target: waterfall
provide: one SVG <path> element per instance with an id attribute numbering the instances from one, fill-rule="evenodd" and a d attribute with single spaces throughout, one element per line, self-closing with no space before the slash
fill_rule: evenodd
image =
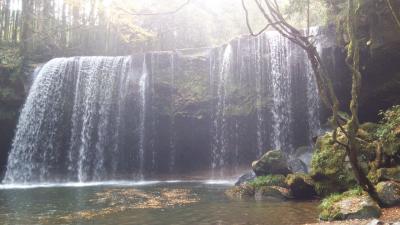
<path id="1" fill-rule="evenodd" d="M 219 170 L 221 177 L 223 174 L 223 168 L 225 164 L 225 158 L 227 151 L 227 120 L 226 116 L 227 98 L 228 92 L 227 94 L 228 79 L 231 72 L 232 50 L 232 45 L 227 45 L 224 50 L 221 61 L 221 65 L 218 74 L 217 97 L 216 114 L 213 121 L 214 131 L 212 151 L 212 163 L 211 161 L 213 176 L 217 169 Z"/>
<path id="2" fill-rule="evenodd" d="M 308 62 L 306 67 L 307 81 L 307 103 L 308 115 L 309 137 L 309 142 L 312 146 L 314 137 L 320 135 L 321 131 L 321 126 L 319 118 L 320 104 L 320 100 L 317 85 L 310 62 Z M 321 53 L 322 51 L 320 36 L 320 29 L 317 27 L 311 27 L 310 30 L 310 35 L 314 36 L 315 44 L 318 52 Z"/>
<path id="3" fill-rule="evenodd" d="M 37 73 L 21 113 L 8 160 L 4 183 L 81 182 L 113 180 L 147 179 L 165 175 L 183 175 L 210 172 L 214 178 L 230 175 L 229 171 L 240 172 L 240 168 L 248 167 L 251 162 L 270 149 L 281 149 L 290 155 L 298 147 L 312 144 L 311 139 L 320 131 L 318 92 L 311 68 L 304 51 L 275 32 L 267 32 L 257 37 L 244 36 L 221 47 L 214 48 L 179 50 L 172 52 L 153 52 L 120 57 L 78 57 L 54 59 L 43 65 Z M 316 35 L 319 30 L 312 30 Z"/>
<path id="4" fill-rule="evenodd" d="M 118 120 L 116 114 L 114 98 L 119 87 L 119 79 L 124 78 L 123 74 L 129 75 L 129 73 L 121 70 L 128 67 L 130 62 L 129 57 L 83 57 L 79 58 L 64 58 L 54 59 L 45 64 L 37 76 L 32 86 L 28 97 L 21 113 L 9 158 L 4 182 L 20 183 L 48 181 L 61 181 L 72 179 L 82 182 L 90 180 L 99 180 L 109 176 L 108 159 L 111 154 L 106 149 L 115 147 L 116 143 L 115 139 L 110 137 L 113 132 L 117 130 L 115 126 Z M 60 175 L 71 174 L 68 178 Z"/>
<path id="5" fill-rule="evenodd" d="M 175 58 L 174 54 L 170 54 L 170 63 L 171 83 L 171 100 L 170 121 L 170 146 L 169 167 L 169 171 L 172 172 L 174 171 L 176 158 L 176 143 L 175 122 L 175 100 L 174 96 L 175 82 Z"/>
<path id="6" fill-rule="evenodd" d="M 274 149 L 279 149 L 290 148 L 290 139 L 291 108 L 290 110 L 291 102 L 290 96 L 291 82 L 290 75 L 288 71 L 288 66 L 290 62 L 288 62 L 289 48 L 282 48 L 282 46 L 288 46 L 288 40 L 284 38 L 277 33 L 270 33 L 269 39 L 271 55 L 270 57 L 271 63 L 271 78 L 273 98 L 272 115 L 273 113 L 273 132 L 272 136 Z"/>
<path id="7" fill-rule="evenodd" d="M 142 180 L 144 177 L 143 170 L 144 172 L 145 158 L 145 151 L 146 129 L 146 115 L 147 101 L 146 101 L 148 86 L 148 73 L 147 68 L 146 59 L 144 56 L 142 70 L 142 74 L 139 81 L 140 104 L 140 120 L 139 125 L 140 123 L 139 133 L 140 137 L 139 142 L 139 175 Z"/>

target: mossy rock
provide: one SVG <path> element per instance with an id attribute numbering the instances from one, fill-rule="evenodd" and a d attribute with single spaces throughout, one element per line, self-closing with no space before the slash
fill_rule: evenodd
<path id="1" fill-rule="evenodd" d="M 299 199 L 308 199 L 313 198 L 316 194 L 313 180 L 310 176 L 306 174 L 297 173 L 295 174 L 290 174 L 287 176 L 285 181 L 292 194 L 294 198 Z"/>
<path id="2" fill-rule="evenodd" d="M 385 206 L 394 206 L 400 204 L 400 183 L 395 182 L 391 181 L 387 181 L 385 182 L 381 182 L 376 185 L 376 190 L 381 201 Z"/>
<path id="3" fill-rule="evenodd" d="M 282 201 L 293 198 L 289 189 L 283 187 L 275 186 L 262 186 L 264 187 L 257 188 L 255 191 L 255 200 L 273 200 Z"/>
<path id="4" fill-rule="evenodd" d="M 225 191 L 225 194 L 229 197 L 233 199 L 238 199 L 251 198 L 254 196 L 255 192 L 255 188 L 252 186 L 248 184 L 243 184 L 239 186 L 235 186 Z"/>
<path id="5" fill-rule="evenodd" d="M 400 166 L 396 167 L 390 168 L 381 168 L 377 170 L 377 176 L 379 181 L 392 180 L 400 180 Z"/>
<path id="6" fill-rule="evenodd" d="M 290 173 L 290 171 L 288 167 L 287 158 L 283 152 L 279 150 L 271 150 L 266 153 L 258 160 L 253 162 L 252 164 L 252 168 L 253 170 L 257 176 L 262 176 L 272 174 L 279 174 L 286 175 Z"/>
<path id="7" fill-rule="evenodd" d="M 378 204 L 364 192 L 359 188 L 352 190 L 348 191 L 341 194 L 334 194 L 327 198 L 323 200 L 319 207 L 321 211 L 319 216 L 321 220 L 330 220 L 328 221 L 337 220 L 359 219 L 378 218 L 381 214 L 381 210 Z"/>
<path id="8" fill-rule="evenodd" d="M 257 189 L 258 188 L 264 187 L 267 186 L 272 186 L 287 187 L 287 185 L 285 181 L 285 176 L 281 175 L 268 175 L 266 176 L 262 176 L 256 177 L 252 182 L 251 180 L 248 184 L 252 186 Z"/>
<path id="9" fill-rule="evenodd" d="M 345 149 L 341 146 L 333 142 L 331 132 L 327 132 L 325 135 L 318 138 L 316 143 L 314 152 L 311 164 L 311 177 L 313 178 L 315 185 L 315 189 L 318 195 L 326 196 L 332 193 L 345 191 L 356 185 L 356 182 L 354 176 L 348 162 L 346 164 L 346 153 Z"/>

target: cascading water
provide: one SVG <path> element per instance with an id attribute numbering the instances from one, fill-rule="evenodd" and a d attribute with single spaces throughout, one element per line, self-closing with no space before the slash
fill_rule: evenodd
<path id="1" fill-rule="evenodd" d="M 170 65 L 171 81 L 172 91 L 171 95 L 171 99 L 170 126 L 170 142 L 169 171 L 173 172 L 175 167 L 176 155 L 176 142 L 175 123 L 175 117 L 174 112 L 175 114 L 175 107 L 174 109 L 175 104 L 175 100 L 173 90 L 174 92 L 175 84 L 175 59 L 174 54 L 170 54 Z"/>
<path id="2" fill-rule="evenodd" d="M 271 68 L 271 79 L 273 98 L 272 112 L 273 116 L 273 130 L 272 137 L 274 149 L 291 149 L 290 142 L 290 134 L 291 112 L 291 98 L 289 90 L 291 90 L 291 78 L 288 70 L 289 64 L 289 54 L 290 48 L 282 48 L 282 46 L 289 46 L 289 41 L 276 32 L 270 32 L 269 36 Z"/>
<path id="3" fill-rule="evenodd" d="M 21 113 L 3 183 L 76 182 L 135 179 L 143 179 L 160 174 L 188 174 L 205 170 L 212 173 L 215 178 L 228 175 L 225 171 L 240 171 L 239 167 L 245 167 L 267 150 L 274 148 L 281 149 L 289 154 L 297 147 L 310 144 L 311 138 L 319 132 L 319 107 L 318 94 L 307 58 L 302 50 L 275 32 L 268 32 L 256 37 L 244 37 L 220 48 L 139 54 L 125 57 L 79 57 L 54 59 L 45 64 L 37 75 Z"/>
<path id="4" fill-rule="evenodd" d="M 139 172 L 140 180 L 144 178 L 143 170 L 144 171 L 145 155 L 145 151 L 146 129 L 146 110 L 147 104 L 146 97 L 147 97 L 146 93 L 148 89 L 148 73 L 147 69 L 146 58 L 144 57 L 143 61 L 142 74 L 140 78 L 139 83 L 140 103 L 141 101 L 140 108 L 140 120 L 139 125 L 140 123 L 139 133 L 140 137 L 139 142 Z"/>
<path id="5" fill-rule="evenodd" d="M 226 116 L 227 98 L 227 91 L 228 81 L 230 73 L 232 73 L 231 69 L 232 55 L 232 46 L 227 44 L 222 55 L 221 66 L 218 74 L 217 97 L 216 114 L 214 118 L 213 124 L 215 132 L 213 137 L 212 156 L 212 163 L 211 161 L 213 176 L 216 169 L 218 169 L 220 173 L 220 176 L 223 176 L 223 170 L 225 163 L 225 158 L 227 151 L 227 120 Z"/>

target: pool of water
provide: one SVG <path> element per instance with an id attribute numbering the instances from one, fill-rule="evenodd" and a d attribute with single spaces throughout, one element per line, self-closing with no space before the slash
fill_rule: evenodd
<path id="1" fill-rule="evenodd" d="M 28 187 L 24 186 L 0 186 L 0 224 L 7 224 L 108 224 L 166 225 L 170 224 L 179 225 L 216 224 L 221 225 L 246 224 L 268 224 L 272 225 L 285 224 L 301 224 L 317 221 L 317 202 L 280 202 L 245 200 L 233 200 L 226 197 L 224 192 L 232 183 L 223 181 L 179 181 L 155 182 L 124 182 L 90 183 L 84 184 L 76 183 L 60 185 L 46 184 Z"/>

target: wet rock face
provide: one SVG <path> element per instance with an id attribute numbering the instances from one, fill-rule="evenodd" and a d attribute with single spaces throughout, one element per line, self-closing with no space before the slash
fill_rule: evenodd
<path id="1" fill-rule="evenodd" d="M 279 174 L 286 175 L 290 173 L 290 171 L 288 167 L 288 163 L 287 159 L 285 155 L 282 151 L 278 150 L 271 150 L 263 155 L 259 160 L 253 162 L 252 164 L 252 168 L 256 175 L 259 176 L 267 175 L 272 174 Z"/>
<path id="2" fill-rule="evenodd" d="M 395 182 L 391 181 L 386 181 L 388 182 L 381 182 L 377 184 L 376 189 L 379 197 L 383 204 L 387 206 L 393 206 L 399 204 L 400 204 L 400 183 Z"/>
<path id="3" fill-rule="evenodd" d="M 362 44 L 363 49 L 361 58 L 363 79 L 363 84 L 360 101 L 360 116 L 363 120 L 370 121 L 376 121 L 379 110 L 386 109 L 392 105 L 399 103 L 400 85 L 399 87 L 400 74 L 400 70 L 397 63 L 400 59 L 399 53 L 400 47 L 400 30 L 396 24 L 394 19 L 385 1 L 368 0 L 363 2 L 361 13 L 361 22 L 359 30 L 364 40 Z M 400 6 L 398 1 L 391 1 L 395 12 L 399 12 Z"/>

